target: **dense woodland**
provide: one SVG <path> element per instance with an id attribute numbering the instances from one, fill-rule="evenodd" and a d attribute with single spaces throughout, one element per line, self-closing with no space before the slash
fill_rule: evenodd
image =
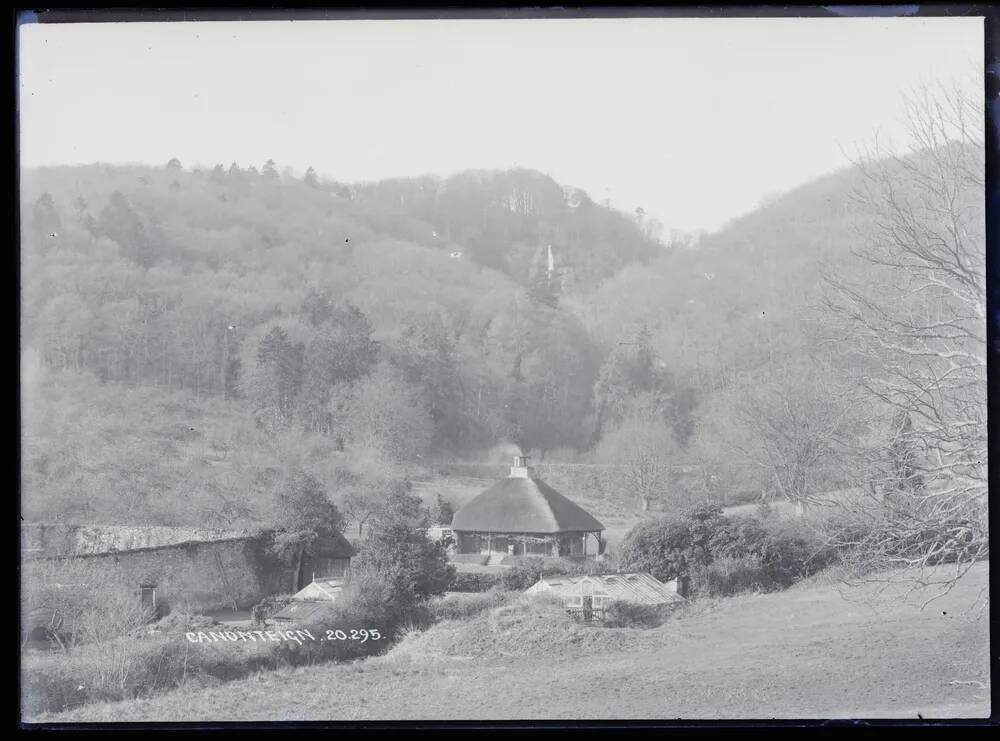
<path id="1" fill-rule="evenodd" d="M 197 169 L 175 160 L 158 167 L 92 165 L 27 171 L 22 174 L 21 251 L 25 517 L 74 521 L 239 524 L 282 519 L 281 496 L 318 484 L 353 522 L 363 521 L 375 500 L 435 460 L 478 459 L 509 443 L 546 461 L 618 463 L 638 509 L 766 495 L 802 500 L 833 489 L 871 485 L 913 488 L 919 460 L 957 454 L 920 480 L 958 471 L 976 492 L 985 487 L 985 314 L 968 313 L 983 298 L 982 190 L 965 172 L 982 173 L 981 141 L 946 136 L 942 128 L 904 157 L 873 151 L 842 170 L 782 195 L 698 241 L 665 230 L 640 209 L 624 214 L 531 169 L 349 184 L 280 172 L 274 162 Z M 682 464 L 702 472 L 681 486 L 668 473 Z M 934 259 L 954 253 L 952 270 Z"/>

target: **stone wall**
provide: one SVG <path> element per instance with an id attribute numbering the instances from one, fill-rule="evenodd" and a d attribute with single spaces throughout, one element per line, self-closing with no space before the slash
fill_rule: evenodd
<path id="1" fill-rule="evenodd" d="M 115 553 L 77 556 L 72 561 L 94 568 L 95 580 L 101 583 L 112 581 L 137 592 L 142 585 L 156 585 L 156 603 L 173 611 L 195 612 L 236 607 L 242 610 L 256 604 L 265 595 L 288 591 L 291 584 L 291 572 L 265 554 L 263 544 L 256 537 L 220 541 L 196 542 Z M 25 585 L 31 585 L 33 566 L 38 560 L 23 563 Z"/>
<path id="2" fill-rule="evenodd" d="M 22 543 L 26 557 L 43 556 L 100 554 L 199 542 L 212 542 L 245 538 L 255 535 L 256 531 L 188 527 L 72 525 L 53 523 L 27 523 L 22 526 Z"/>

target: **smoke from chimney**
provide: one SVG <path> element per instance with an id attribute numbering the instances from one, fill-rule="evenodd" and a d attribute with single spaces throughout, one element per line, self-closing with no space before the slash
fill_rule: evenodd
<path id="1" fill-rule="evenodd" d="M 515 444 L 508 441 L 504 441 L 490 449 L 486 456 L 485 463 L 496 466 L 509 465 L 513 457 L 523 455 L 523 451 Z"/>

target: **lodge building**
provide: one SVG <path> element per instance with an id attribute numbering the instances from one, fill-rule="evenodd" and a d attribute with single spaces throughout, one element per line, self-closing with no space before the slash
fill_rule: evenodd
<path id="1" fill-rule="evenodd" d="M 506 556 L 559 556 L 575 558 L 594 558 L 604 551 L 603 524 L 579 506 L 534 475 L 525 456 L 516 456 L 508 476 L 494 484 L 455 512 L 451 527 L 455 535 L 457 560 L 467 560 L 471 556 L 482 556 L 487 563 L 499 562 Z"/>

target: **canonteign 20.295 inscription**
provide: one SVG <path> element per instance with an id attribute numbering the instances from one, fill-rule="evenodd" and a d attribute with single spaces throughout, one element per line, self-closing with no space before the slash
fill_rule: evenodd
<path id="1" fill-rule="evenodd" d="M 186 639 L 193 643 L 211 643 L 222 642 L 293 641 L 300 644 L 306 641 L 329 640 L 365 642 L 383 640 L 380 630 L 374 629 L 327 630 L 317 635 L 310 630 L 299 629 L 295 630 L 255 630 L 247 631 L 237 630 L 185 632 Z"/>

